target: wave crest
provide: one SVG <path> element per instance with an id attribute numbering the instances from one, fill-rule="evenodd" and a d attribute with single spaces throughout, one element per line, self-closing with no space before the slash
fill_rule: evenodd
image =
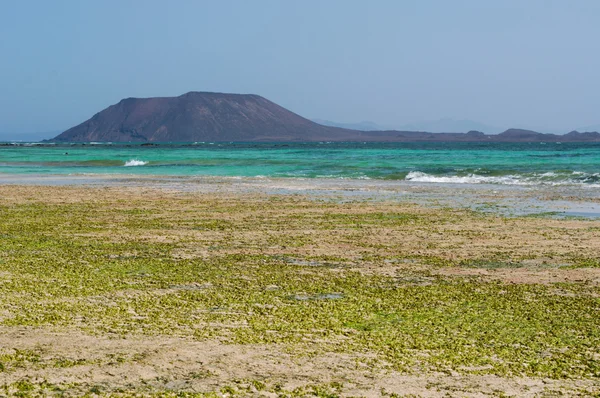
<path id="1" fill-rule="evenodd" d="M 139 166 L 143 166 L 147 164 L 149 162 L 136 159 L 132 159 L 130 160 L 125 162 L 124 166 L 126 167 Z"/>
<path id="2" fill-rule="evenodd" d="M 405 176 L 405 181 L 436 183 L 473 184 L 491 184 L 514 185 L 524 185 L 528 186 L 535 185 L 550 185 L 554 186 L 561 185 L 580 185 L 597 186 L 600 179 L 600 173 L 590 174 L 576 171 L 568 173 L 556 173 L 552 172 L 540 173 L 534 173 L 522 175 L 517 175 L 513 174 L 501 176 L 485 176 L 473 173 L 461 176 L 456 175 L 452 176 L 438 176 L 418 171 L 411 171 Z"/>

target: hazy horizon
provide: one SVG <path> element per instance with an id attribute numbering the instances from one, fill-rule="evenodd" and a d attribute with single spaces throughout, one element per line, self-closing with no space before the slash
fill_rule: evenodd
<path id="1" fill-rule="evenodd" d="M 211 91 L 258 94 L 304 117 L 346 123 L 365 121 L 393 128 L 451 120 L 488 126 L 494 134 L 511 127 L 558 133 L 589 126 L 600 127 L 598 104 L 600 55 L 594 52 L 600 29 L 596 21 L 600 13 L 600 1 L 582 0 L 569 2 L 533 0 L 526 2 L 511 0 L 501 2 L 459 1 L 379 1 L 374 4 L 346 1 L 287 3 L 275 1 L 227 1 L 219 2 L 183 1 L 167 5 L 158 1 L 131 1 L 125 2 L 28 1 L 0 4 L 0 34 L 7 39 L 0 42 L 0 53 L 4 62 L 0 64 L 0 134 L 12 134 L 14 139 L 35 133 L 54 133 L 70 128 L 125 97 L 175 96 L 190 91 Z"/>

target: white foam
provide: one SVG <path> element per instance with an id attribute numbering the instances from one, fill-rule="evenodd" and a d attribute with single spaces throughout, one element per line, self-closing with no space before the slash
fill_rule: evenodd
<path id="1" fill-rule="evenodd" d="M 436 176 L 421 172 L 417 171 L 411 171 L 404 179 L 408 181 L 421 182 L 444 183 L 461 183 L 465 184 L 482 183 L 492 183 L 491 179 L 496 179 L 499 177 L 488 177 L 480 176 L 473 174 L 465 176 Z"/>
<path id="2" fill-rule="evenodd" d="M 556 177 L 556 173 L 550 172 L 529 176 L 505 175 L 507 176 L 484 176 L 475 174 L 471 174 L 463 176 L 436 176 L 417 171 L 410 171 L 404 180 L 418 182 L 467 184 L 491 184 L 514 185 L 522 185 L 526 186 L 537 185 L 550 185 L 554 186 L 561 185 L 582 184 L 569 179 L 560 181 L 550 180 L 547 178 Z"/>
<path id="3" fill-rule="evenodd" d="M 143 166 L 147 164 L 148 164 L 148 162 L 135 159 L 132 159 L 124 163 L 125 168 L 126 167 L 137 166 Z"/>

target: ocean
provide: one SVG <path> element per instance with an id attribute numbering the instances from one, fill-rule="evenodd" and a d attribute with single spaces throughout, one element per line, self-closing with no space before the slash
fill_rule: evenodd
<path id="1" fill-rule="evenodd" d="M 160 143 L 151 145 L 112 143 L 61 144 L 15 143 L 0 144 L 0 174 L 23 175 L 121 175 L 194 176 L 225 176 L 315 179 L 321 178 L 348 179 L 397 180 L 432 183 L 523 185 L 571 185 L 600 187 L 600 143 L 329 143 L 204 143 Z"/>

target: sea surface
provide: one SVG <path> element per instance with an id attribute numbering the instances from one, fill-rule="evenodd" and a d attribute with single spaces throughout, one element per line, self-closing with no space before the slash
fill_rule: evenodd
<path id="1" fill-rule="evenodd" d="M 389 180 L 437 183 L 521 185 L 568 185 L 600 187 L 600 143 L 328 143 L 160 143 L 151 145 L 106 143 L 64 144 L 12 143 L 0 144 L 0 174 L 23 175 L 144 175 L 172 176 L 224 176 L 315 179 L 319 178 Z"/>

